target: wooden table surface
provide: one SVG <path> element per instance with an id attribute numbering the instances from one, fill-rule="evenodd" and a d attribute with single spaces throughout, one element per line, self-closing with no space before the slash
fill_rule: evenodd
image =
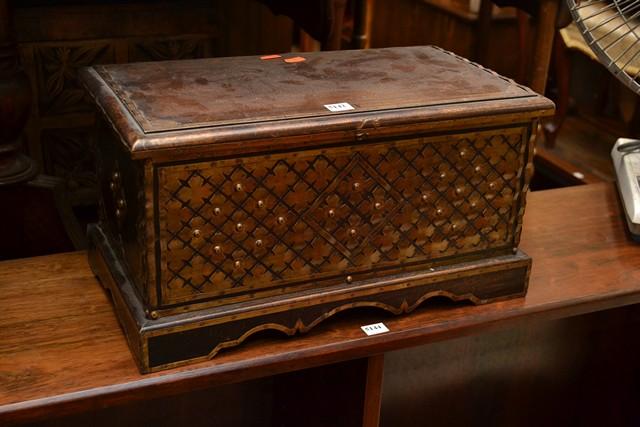
<path id="1" fill-rule="evenodd" d="M 217 384 L 229 383 L 357 358 L 533 319 L 548 319 L 576 315 L 640 302 L 640 247 L 632 242 L 626 232 L 615 189 L 610 183 L 530 193 L 521 246 L 534 260 L 528 295 L 524 298 L 480 306 L 465 304 L 429 304 L 408 316 L 395 317 L 382 313 L 366 311 L 329 320 L 306 335 L 294 338 L 263 337 L 222 353 L 211 361 L 144 376 L 138 372 L 106 295 L 91 273 L 84 252 L 63 254 L 0 263 L 0 423 L 42 419 L 53 411 L 60 415 L 195 390 Z M 390 333 L 366 337 L 359 326 L 382 320 L 390 328 Z"/>

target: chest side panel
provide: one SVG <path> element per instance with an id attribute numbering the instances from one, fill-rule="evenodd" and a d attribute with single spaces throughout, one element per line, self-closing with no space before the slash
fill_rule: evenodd
<path id="1" fill-rule="evenodd" d="M 510 250 L 517 239 L 518 212 L 522 202 L 523 172 L 526 161 L 528 132 L 525 127 L 443 136 L 418 138 L 256 157 L 157 166 L 157 225 L 160 239 L 158 289 L 162 306 L 207 300 L 232 301 L 342 282 L 347 274 L 366 275 L 389 274 L 438 262 L 453 262 L 465 257 Z"/>

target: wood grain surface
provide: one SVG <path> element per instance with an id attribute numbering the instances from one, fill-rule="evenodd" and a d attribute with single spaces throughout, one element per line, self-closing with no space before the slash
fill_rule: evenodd
<path id="1" fill-rule="evenodd" d="M 428 304 L 407 317 L 391 317 L 376 311 L 355 312 L 326 322 L 305 336 L 294 338 L 262 337 L 207 362 L 143 377 L 139 374 L 106 295 L 91 274 L 84 252 L 65 254 L 0 263 L 0 424 L 46 418 L 53 410 L 57 416 L 192 391 L 218 384 L 232 383 L 371 355 L 529 320 L 566 317 L 640 302 L 640 248 L 627 236 L 615 189 L 610 183 L 531 193 L 524 225 L 521 248 L 534 258 L 528 297 L 481 306 Z M 366 337 L 359 326 L 382 320 L 390 328 L 390 333 Z"/>

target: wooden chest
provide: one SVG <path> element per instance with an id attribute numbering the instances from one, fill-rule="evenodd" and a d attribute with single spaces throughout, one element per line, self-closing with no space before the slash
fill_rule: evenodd
<path id="1" fill-rule="evenodd" d="M 302 54 L 306 61 L 289 63 L 280 58 L 242 57 L 99 66 L 83 70 L 82 80 L 102 114 L 98 126 L 100 223 L 90 228 L 92 268 L 111 292 L 119 319 L 143 373 L 212 357 L 221 349 L 239 344 L 255 332 L 272 328 L 290 335 L 308 330 L 331 315 L 351 307 L 375 306 L 397 314 L 409 311 L 436 294 L 481 303 L 525 294 L 531 260 L 517 249 L 532 162 L 531 132 L 538 118 L 553 113 L 553 103 L 530 90 L 462 58 L 431 46 Z"/>

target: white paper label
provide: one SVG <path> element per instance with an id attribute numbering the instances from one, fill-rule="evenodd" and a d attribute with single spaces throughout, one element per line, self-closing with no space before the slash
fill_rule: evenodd
<path id="1" fill-rule="evenodd" d="M 349 104 L 350 103 L 343 102 L 341 103 L 331 104 L 327 104 L 323 106 L 332 112 L 340 112 L 345 111 L 354 110 L 354 107 Z"/>
<path id="2" fill-rule="evenodd" d="M 375 324 L 368 325 L 364 326 L 361 326 L 361 328 L 366 335 L 370 336 L 384 333 L 389 332 L 389 330 L 384 323 L 377 323 Z"/>

